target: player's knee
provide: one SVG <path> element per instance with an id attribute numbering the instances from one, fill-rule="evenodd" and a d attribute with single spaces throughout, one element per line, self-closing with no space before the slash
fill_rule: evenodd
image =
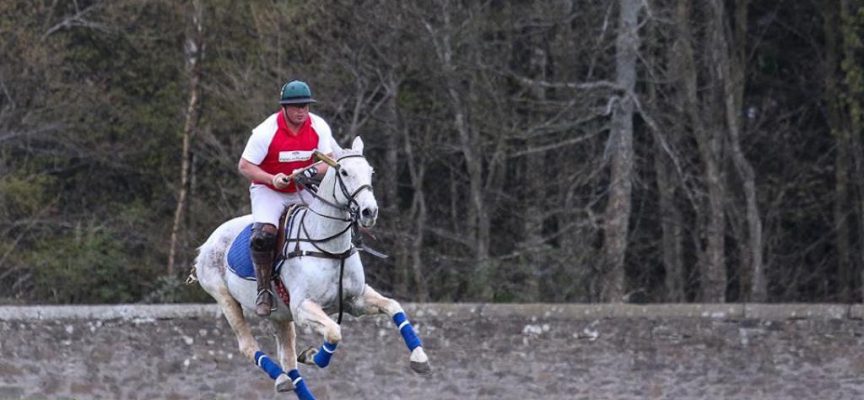
<path id="1" fill-rule="evenodd" d="M 252 236 L 250 242 L 250 246 L 253 251 L 272 251 L 273 247 L 275 244 L 277 236 L 277 231 L 275 226 L 271 224 L 255 223 L 252 229 Z"/>

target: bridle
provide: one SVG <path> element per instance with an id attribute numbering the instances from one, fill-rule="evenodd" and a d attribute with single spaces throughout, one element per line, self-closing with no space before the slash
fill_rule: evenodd
<path id="1" fill-rule="evenodd" d="M 310 208 L 313 213 L 326 218 L 335 219 L 356 224 L 360 217 L 359 204 L 355 198 L 364 190 L 374 191 L 371 184 L 365 184 L 358 187 L 353 192 L 349 192 L 341 173 L 342 169 L 341 160 L 348 158 L 361 158 L 365 160 L 365 156 L 358 154 L 351 154 L 340 157 L 336 161 L 335 171 L 336 178 L 333 185 L 333 200 L 331 201 L 320 196 L 316 193 L 310 190 L 309 193 L 323 203 L 337 210 L 348 214 L 348 219 L 335 217 L 320 213 Z M 342 205 L 338 203 L 336 187 L 337 183 L 340 191 L 346 200 L 346 204 Z M 295 176 L 295 183 L 303 188 L 307 188 L 303 179 Z"/>

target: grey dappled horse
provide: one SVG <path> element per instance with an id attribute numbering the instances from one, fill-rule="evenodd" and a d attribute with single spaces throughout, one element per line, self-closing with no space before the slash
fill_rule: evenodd
<path id="1" fill-rule="evenodd" d="M 251 215 L 235 218 L 220 225 L 199 249 L 195 264 L 195 273 L 200 284 L 217 302 L 238 339 L 240 351 L 274 379 L 276 391 L 294 391 L 300 399 L 315 399 L 298 373 L 294 322 L 309 326 L 324 337 L 324 344 L 318 349 L 311 348 L 300 354 L 299 361 L 322 368 L 326 367 L 341 338 L 341 328 L 328 314 L 344 311 L 355 316 L 370 314 L 386 314 L 394 321 L 410 352 L 410 366 L 418 373 L 430 372 L 428 360 L 420 341 L 399 303 L 378 293 L 366 283 L 361 259 L 351 240 L 355 225 L 367 228 L 375 224 L 378 210 L 371 184 L 372 169 L 363 155 L 363 141 L 358 137 L 353 141 L 351 150 L 336 149 L 336 165 L 329 168 L 320 184 L 315 200 L 290 215 L 284 228 L 287 242 L 281 251 L 285 260 L 277 274 L 291 298 L 287 307 L 282 300 L 275 299 L 276 307 L 269 318 L 275 327 L 278 356 L 278 364 L 262 352 L 240 307 L 254 311 L 257 288 L 255 281 L 241 277 L 228 267 L 227 256 L 235 238 L 252 224 Z"/>

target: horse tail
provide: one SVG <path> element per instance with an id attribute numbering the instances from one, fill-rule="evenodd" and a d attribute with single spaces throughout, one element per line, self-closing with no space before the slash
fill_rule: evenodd
<path id="1" fill-rule="evenodd" d="M 196 270 L 196 267 L 193 265 L 190 269 L 190 271 L 188 276 L 185 281 L 186 286 L 187 285 L 191 285 L 197 283 L 198 281 Z"/>
<path id="2" fill-rule="evenodd" d="M 185 282 L 186 285 L 191 285 L 197 283 L 199 280 L 197 276 L 197 267 L 200 262 L 202 262 L 201 258 L 202 258 L 201 248 L 205 246 L 203 245 L 198 248 L 198 254 L 195 259 L 195 261 L 191 267 L 189 274 L 186 279 Z M 209 237 L 206 243 L 205 241 L 205 245 L 210 241 Z"/>

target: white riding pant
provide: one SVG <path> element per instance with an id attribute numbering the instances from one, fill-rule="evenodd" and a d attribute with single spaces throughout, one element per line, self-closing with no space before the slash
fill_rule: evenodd
<path id="1" fill-rule="evenodd" d="M 249 187 L 253 222 L 259 223 L 266 223 L 278 226 L 280 216 L 285 208 L 294 204 L 309 204 L 314 198 L 307 190 L 291 193 L 284 193 L 273 190 L 264 185 L 257 184 L 253 184 Z"/>

